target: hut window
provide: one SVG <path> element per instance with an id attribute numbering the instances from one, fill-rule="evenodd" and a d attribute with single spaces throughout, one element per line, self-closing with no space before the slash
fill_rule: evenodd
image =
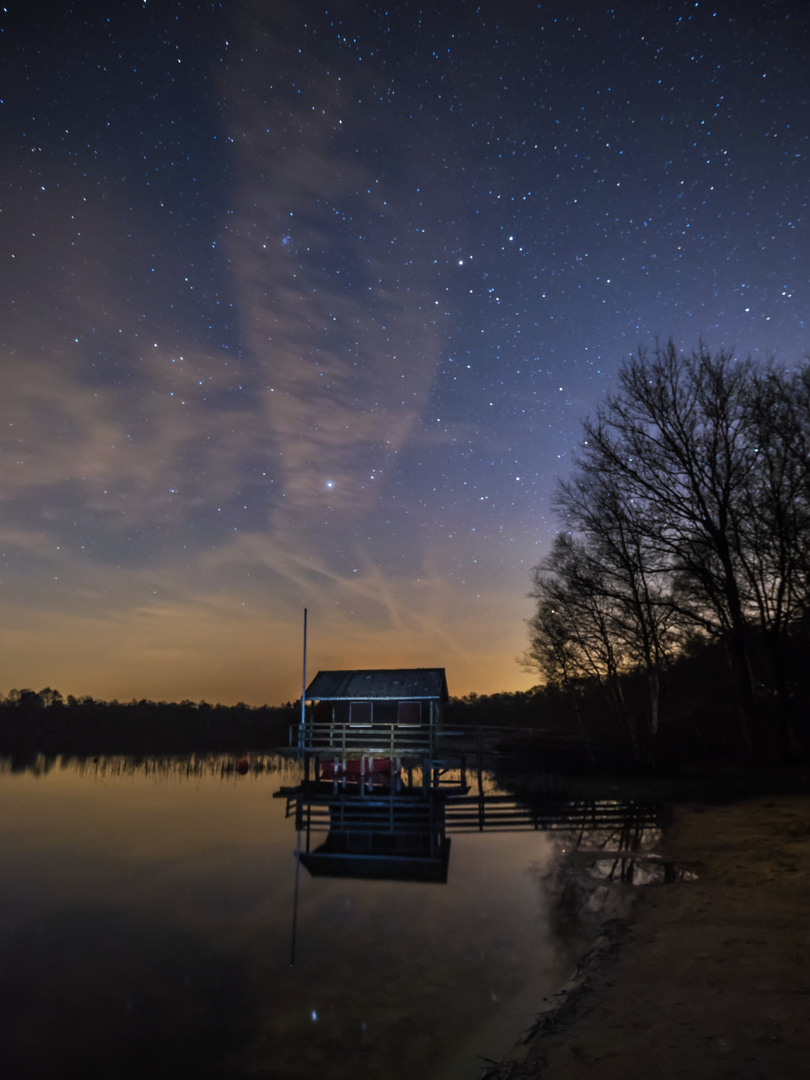
<path id="1" fill-rule="evenodd" d="M 350 707 L 350 715 L 349 722 L 351 726 L 370 726 L 372 722 L 372 709 L 371 702 L 351 702 Z"/>
<path id="2" fill-rule="evenodd" d="M 419 726 L 421 723 L 421 702 L 406 701 L 398 703 L 397 720 L 398 724 L 404 726 Z"/>

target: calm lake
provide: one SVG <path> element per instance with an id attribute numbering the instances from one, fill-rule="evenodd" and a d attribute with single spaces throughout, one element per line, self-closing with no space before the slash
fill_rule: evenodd
<path id="1" fill-rule="evenodd" d="M 296 876 L 296 831 L 276 790 L 298 782 L 298 766 L 271 755 L 245 776 L 234 772 L 228 759 L 134 763 L 123 758 L 49 763 L 16 771 L 0 761 L 0 1068 L 9 1077 L 142 1078 L 345 1078 L 476 1080 L 487 1058 L 500 1059 L 537 1010 L 543 996 L 557 991 L 571 973 L 584 943 L 553 933 L 553 899 L 545 883 L 560 838 L 537 830 L 453 834 L 447 883 L 313 877 L 301 866 L 298 880 L 295 963 L 290 965 Z"/>

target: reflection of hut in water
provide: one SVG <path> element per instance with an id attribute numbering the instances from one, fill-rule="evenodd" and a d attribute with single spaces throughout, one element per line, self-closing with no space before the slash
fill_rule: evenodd
<path id="1" fill-rule="evenodd" d="M 395 785 L 376 796 L 344 793 L 309 797 L 300 794 L 296 807 L 296 825 L 304 839 L 305 849 L 299 856 L 301 862 L 313 875 L 420 881 L 446 882 L 451 841 L 445 835 L 445 794 L 439 791 L 397 790 Z"/>

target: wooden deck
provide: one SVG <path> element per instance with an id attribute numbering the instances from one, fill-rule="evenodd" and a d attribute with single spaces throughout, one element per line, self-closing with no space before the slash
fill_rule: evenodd
<path id="1" fill-rule="evenodd" d="M 661 805 L 621 801 L 611 802 L 587 800 L 533 806 L 519 801 L 507 794 L 457 794 L 433 787 L 425 796 L 420 789 L 380 792 L 376 794 L 333 793 L 332 785 L 323 784 L 306 792 L 299 788 L 278 792 L 287 801 L 286 816 L 295 815 L 297 829 L 307 829 L 311 832 L 326 832 L 332 829 L 340 832 L 363 831 L 415 833 L 438 828 L 454 833 L 534 830 L 538 831 L 575 830 L 582 833 L 613 832 L 635 833 L 661 826 L 663 814 Z"/>

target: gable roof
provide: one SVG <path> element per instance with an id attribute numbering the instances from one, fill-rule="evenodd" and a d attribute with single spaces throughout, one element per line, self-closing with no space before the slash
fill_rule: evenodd
<path id="1" fill-rule="evenodd" d="M 449 700 L 444 668 L 414 669 L 367 669 L 332 671 L 319 671 L 306 690 L 306 700 L 396 700 Z"/>

